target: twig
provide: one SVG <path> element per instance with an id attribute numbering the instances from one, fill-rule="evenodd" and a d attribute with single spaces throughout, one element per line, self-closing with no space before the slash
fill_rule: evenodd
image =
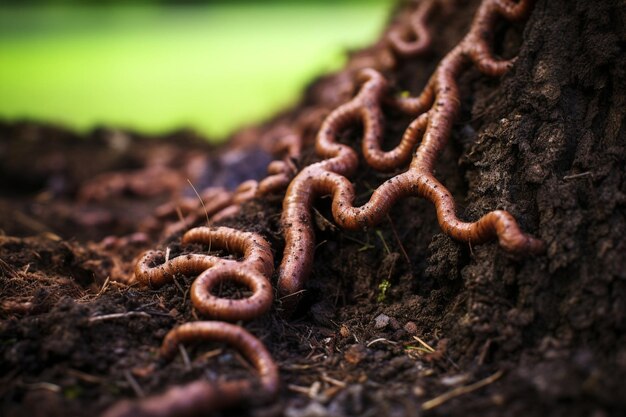
<path id="1" fill-rule="evenodd" d="M 411 262 L 409 257 L 398 235 L 394 224 L 388 213 L 387 216 L 392 232 L 394 236 L 397 241 L 401 251 L 406 260 L 408 266 L 411 267 Z"/>
<path id="2" fill-rule="evenodd" d="M 192 188 L 194 192 L 198 198 L 204 210 L 206 218 L 207 224 L 208 226 L 210 223 L 210 221 L 208 211 L 204 202 L 197 190 L 192 183 L 190 179 L 187 179 L 188 182 Z"/>
<path id="3" fill-rule="evenodd" d="M 341 388 L 345 388 L 347 385 L 345 382 L 338 380 L 328 376 L 327 374 L 323 372 L 321 376 L 321 379 L 326 382 L 330 384 Z"/>
<path id="4" fill-rule="evenodd" d="M 387 244 L 382 234 L 381 230 L 376 230 L 376 233 L 377 235 L 381 240 L 388 255 L 392 254 L 391 253 L 390 249 Z"/>
<path id="5" fill-rule="evenodd" d="M 399 343 L 387 339 L 385 338 L 378 338 L 371 341 L 366 344 L 366 347 L 369 347 L 377 343 L 382 342 L 394 345 L 396 345 Z"/>
<path id="6" fill-rule="evenodd" d="M 132 375 L 128 370 L 124 370 L 124 375 L 127 381 L 135 393 L 137 397 L 141 398 L 145 397 L 145 394 L 143 390 L 135 379 Z"/>
<path id="7" fill-rule="evenodd" d="M 301 294 L 306 292 L 306 289 L 303 289 L 296 292 L 282 296 L 280 299 L 281 300 L 288 299 L 286 298 L 297 296 Z"/>
<path id="8" fill-rule="evenodd" d="M 178 347 L 184 364 L 187 371 L 189 371 L 192 369 L 191 364 L 191 362 L 188 354 L 184 345 L 182 343 L 178 345 Z"/>
<path id="9" fill-rule="evenodd" d="M 165 262 L 168 262 L 170 258 L 171 250 L 172 249 L 168 246 L 166 249 L 165 256 Z"/>
<path id="10" fill-rule="evenodd" d="M 102 315 L 90 317 L 88 320 L 89 323 L 91 323 L 121 318 L 130 317 L 138 317 L 151 318 L 150 314 L 145 312 L 133 311 L 122 313 L 117 313 Z"/>
<path id="11" fill-rule="evenodd" d="M 110 280 L 110 276 L 107 276 L 101 288 L 97 294 L 96 293 L 95 299 L 99 298 L 101 295 L 105 293 L 109 286 Z"/>
<path id="12" fill-rule="evenodd" d="M 186 228 L 186 221 L 181 209 L 177 204 L 176 209 L 176 214 L 179 220 L 179 222 L 185 225 L 185 230 Z"/>
<path id="13" fill-rule="evenodd" d="M 104 380 L 103 378 L 89 374 L 73 369 L 69 368 L 67 371 L 68 374 L 77 378 L 85 382 L 95 384 L 99 384 L 103 382 Z"/>
<path id="14" fill-rule="evenodd" d="M 417 336 L 413 336 L 413 338 L 417 341 L 423 346 L 424 346 L 426 350 L 427 350 L 431 353 L 435 353 L 435 349 L 433 348 Z"/>
<path id="15" fill-rule="evenodd" d="M 196 362 L 199 361 L 206 361 L 212 358 L 220 355 L 223 351 L 223 349 L 219 348 L 218 349 L 214 349 L 203 354 L 196 358 Z"/>
<path id="16" fill-rule="evenodd" d="M 24 385 L 25 387 L 31 390 L 45 390 L 50 391 L 56 393 L 58 393 L 62 391 L 62 387 L 56 384 L 51 383 L 47 382 L 35 382 L 37 383 L 25 384 Z"/>
<path id="17" fill-rule="evenodd" d="M 310 387 L 304 387 L 293 384 L 289 384 L 287 387 L 290 391 L 305 395 L 307 395 L 308 396 L 310 391 Z"/>
<path id="18" fill-rule="evenodd" d="M 563 177 L 563 180 L 568 180 L 582 178 L 587 177 L 592 175 L 593 174 L 589 171 L 577 174 L 567 175 Z"/>
<path id="19" fill-rule="evenodd" d="M 319 365 L 315 364 L 286 364 L 288 365 L 281 366 L 281 370 L 298 372 L 304 370 L 310 369 L 315 367 Z"/>
<path id="20" fill-rule="evenodd" d="M 421 408 L 426 411 L 435 408 L 452 399 L 462 395 L 467 394 L 490 384 L 491 384 L 503 376 L 503 371 L 500 370 L 494 374 L 473 384 L 456 388 L 449 391 L 441 395 L 423 403 Z"/>
<path id="21" fill-rule="evenodd" d="M 176 278 L 176 276 L 174 276 L 173 275 L 172 280 L 177 288 L 180 292 L 181 294 L 185 295 L 185 291 L 180 284 Z"/>
<path id="22" fill-rule="evenodd" d="M 6 272 L 8 278 L 14 278 L 19 276 L 19 275 L 15 269 L 1 258 L 0 259 L 0 270 L 2 270 Z"/>

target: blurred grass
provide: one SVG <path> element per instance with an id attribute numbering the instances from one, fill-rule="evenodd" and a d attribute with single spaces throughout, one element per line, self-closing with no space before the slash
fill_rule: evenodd
<path id="1" fill-rule="evenodd" d="M 383 0 L 362 3 L 332 4 L 299 3 L 195 6 L 181 7 L 134 6 L 130 7 L 62 7 L 0 8 L 0 119 L 30 118 L 58 122 L 82 130 L 101 124 L 121 126 L 155 133 L 186 126 L 194 128 L 214 138 L 224 137 L 239 126 L 261 120 L 294 102 L 305 85 L 315 76 L 341 67 L 346 48 L 363 46 L 376 38 L 387 17 L 389 4 Z"/>

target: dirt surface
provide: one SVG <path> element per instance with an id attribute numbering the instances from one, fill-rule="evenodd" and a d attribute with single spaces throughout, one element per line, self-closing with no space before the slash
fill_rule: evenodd
<path id="1" fill-rule="evenodd" d="M 329 202 L 323 198 L 317 205 L 317 245 L 313 272 L 296 315 L 287 321 L 274 309 L 245 326 L 266 344 L 281 369 L 280 398 L 269 404 L 248 404 L 220 415 L 312 417 L 317 416 L 622 416 L 626 411 L 626 157 L 624 114 L 626 110 L 626 11 L 621 1 L 538 1 L 527 23 L 501 24 L 496 51 L 506 57 L 519 56 L 513 68 L 501 78 L 487 78 L 472 68 L 461 78 L 462 106 L 450 143 L 437 165 L 436 174 L 456 196 L 461 218 L 474 220 L 492 209 L 508 209 L 526 229 L 547 243 L 546 255 L 522 258 L 505 254 L 495 242 L 474 247 L 453 241 L 440 231 L 431 202 L 413 198 L 400 201 L 383 224 L 361 232 L 342 232 L 330 223 Z M 0 284 L 0 416 L 93 416 L 121 399 L 157 393 L 184 381 L 245 377 L 251 372 L 235 351 L 207 345 L 187 346 L 191 361 L 160 362 L 156 354 L 164 336 L 175 325 L 197 319 L 186 292 L 192 276 L 155 290 L 106 279 L 127 274 L 134 258 L 145 249 L 177 247 L 178 234 L 164 239 L 157 228 L 141 227 L 159 205 L 176 198 L 195 195 L 187 180 L 199 189 L 217 185 L 231 189 L 244 180 L 262 177 L 272 157 L 262 141 L 249 140 L 313 107 L 331 108 L 342 102 L 342 75 L 323 77 L 309 88 L 301 105 L 264 125 L 243 130 L 230 145 L 214 148 L 188 130 L 157 139 L 103 127 L 84 138 L 60 128 L 32 122 L 0 124 Z M 439 61 L 467 31 L 477 1 L 461 2 L 448 17 L 436 12 L 430 21 L 435 35 L 430 55 L 406 60 L 388 74 L 396 89 L 418 93 Z M 272 245 L 278 265 L 283 247 L 280 225 L 281 195 L 246 202 L 239 214 L 218 223 L 262 234 Z M 354 179 L 360 204 L 388 177 L 362 169 Z M 389 148 L 408 121 L 391 113 L 387 136 Z M 309 145 L 298 167 L 316 159 Z M 315 128 L 305 133 L 310 145 Z"/>

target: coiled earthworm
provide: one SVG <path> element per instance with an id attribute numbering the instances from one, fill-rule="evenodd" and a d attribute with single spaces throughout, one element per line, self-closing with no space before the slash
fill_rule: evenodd
<path id="1" fill-rule="evenodd" d="M 220 258 L 216 256 L 200 254 L 188 254 L 165 260 L 165 254 L 161 251 L 148 251 L 135 266 L 135 276 L 141 282 L 152 287 L 159 287 L 172 280 L 175 274 L 191 275 L 199 274 L 191 288 L 191 299 L 195 308 L 208 316 L 228 321 L 249 320 L 269 310 L 273 297 L 273 293 L 268 279 L 273 273 L 273 256 L 268 242 L 260 236 L 256 234 L 223 227 L 214 228 L 198 227 L 185 233 L 182 239 L 183 244 L 199 243 L 208 246 L 210 250 L 221 249 L 231 253 L 243 254 L 243 260 L 239 261 Z M 218 284 L 229 279 L 244 285 L 251 289 L 253 293 L 252 297 L 241 299 L 224 299 L 211 294 L 211 290 Z"/>

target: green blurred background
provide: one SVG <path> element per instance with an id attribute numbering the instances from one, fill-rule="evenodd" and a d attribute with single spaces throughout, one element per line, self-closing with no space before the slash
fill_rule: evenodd
<path id="1" fill-rule="evenodd" d="M 18 1 L 0 0 L 0 119 L 11 120 L 26 118 L 59 123 L 81 130 L 104 124 L 129 128 L 149 133 L 158 133 L 182 127 L 191 127 L 215 139 L 223 138 L 241 125 L 259 121 L 296 101 L 305 85 L 316 76 L 338 68 L 344 63 L 346 50 L 367 45 L 377 37 L 387 18 L 392 2 L 384 0 L 284 1 L 191 1 Z"/>

